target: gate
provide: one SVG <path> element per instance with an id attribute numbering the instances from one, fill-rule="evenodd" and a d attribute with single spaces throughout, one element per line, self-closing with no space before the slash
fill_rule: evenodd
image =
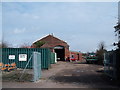
<path id="1" fill-rule="evenodd" d="M 35 52 L 33 52 L 33 69 L 34 73 L 33 80 L 34 82 L 39 80 L 41 76 L 41 53 Z"/>
<path id="2" fill-rule="evenodd" d="M 110 52 L 106 52 L 104 55 L 104 70 L 105 74 L 113 78 L 115 78 L 116 74 L 116 67 L 115 69 L 116 63 L 116 55 L 114 51 L 108 51 Z"/>
<path id="3" fill-rule="evenodd" d="M 104 71 L 106 75 L 112 77 L 114 79 L 120 79 L 120 50 L 116 50 L 114 51 L 109 51 L 104 54 Z"/>

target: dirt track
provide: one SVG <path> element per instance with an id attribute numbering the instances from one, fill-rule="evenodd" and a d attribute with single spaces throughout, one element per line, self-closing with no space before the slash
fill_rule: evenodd
<path id="1" fill-rule="evenodd" d="M 40 81 L 35 83 L 31 82 L 10 82 L 12 81 L 7 82 L 3 82 L 3 88 L 115 88 L 120 86 L 115 84 L 115 83 L 111 82 L 113 81 L 111 80 L 104 75 L 102 71 L 103 70 L 103 66 L 91 64 L 87 64 L 78 62 L 58 62 L 57 64 L 53 64 L 51 68 L 48 70 L 43 70 L 42 73 L 42 77 Z"/>

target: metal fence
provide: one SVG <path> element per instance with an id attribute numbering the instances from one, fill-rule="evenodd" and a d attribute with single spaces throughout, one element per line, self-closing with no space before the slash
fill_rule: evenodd
<path id="1" fill-rule="evenodd" d="M 25 67 L 22 71 L 22 73 L 19 72 L 20 76 L 21 77 L 16 77 L 19 78 L 20 81 L 25 79 L 26 75 L 28 78 L 31 74 L 32 77 L 29 78 L 29 80 L 34 82 L 38 81 L 41 77 L 41 53 L 35 52 L 33 52 L 27 63 Z M 27 69 L 27 67 L 31 61 L 33 62 L 32 65 L 33 68 L 31 69 Z M 19 70 L 18 69 L 18 71 L 19 71 Z M 12 78 L 12 77 L 11 76 L 11 78 Z"/>
<path id="2" fill-rule="evenodd" d="M 13 70 L 14 71 L 9 73 L 13 73 L 16 74 L 16 77 L 7 77 L 10 78 L 15 78 L 15 81 L 18 77 L 20 81 L 21 80 L 25 80 L 30 81 L 28 80 L 33 81 L 38 81 L 41 76 L 41 69 L 49 69 L 51 65 L 51 64 L 55 64 L 57 59 L 56 57 L 56 53 L 52 53 L 49 49 L 45 48 L 2 48 L 4 49 L 0 49 L 1 50 L 0 55 L 0 56 L 2 60 L 1 62 L 4 64 L 12 65 L 10 64 L 15 63 L 17 67 L 17 69 Z M 27 77 L 31 79 L 29 79 L 25 78 Z M 16 70 L 18 71 L 15 71 Z M 6 78 L 6 75 L 5 76 Z"/>
<path id="3" fill-rule="evenodd" d="M 104 70 L 105 74 L 115 79 L 119 79 L 120 77 L 120 50 L 116 50 L 114 51 L 109 51 L 104 54 Z"/>

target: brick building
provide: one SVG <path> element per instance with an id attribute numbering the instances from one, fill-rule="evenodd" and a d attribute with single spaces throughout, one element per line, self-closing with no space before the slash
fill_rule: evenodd
<path id="1" fill-rule="evenodd" d="M 82 60 L 82 53 L 74 51 L 70 51 L 70 58 L 74 60 Z"/>
<path id="2" fill-rule="evenodd" d="M 33 41 L 32 47 L 35 47 L 35 42 L 40 42 L 38 41 L 45 42 L 45 44 L 44 44 L 39 48 L 48 48 L 53 52 L 57 53 L 57 56 L 58 60 L 63 61 L 65 61 L 68 56 L 69 58 L 70 53 L 69 55 L 69 45 L 64 41 L 57 38 L 52 35 L 49 35 L 41 39 L 34 42 Z"/>

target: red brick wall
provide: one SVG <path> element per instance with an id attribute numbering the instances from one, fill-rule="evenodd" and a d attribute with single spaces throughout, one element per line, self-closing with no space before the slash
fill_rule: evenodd
<path id="1" fill-rule="evenodd" d="M 76 52 L 70 51 L 70 57 L 72 57 L 72 56 L 76 59 L 81 61 L 82 59 L 82 53 L 78 52 Z"/>
<path id="2" fill-rule="evenodd" d="M 64 47 L 69 49 L 69 45 L 65 42 L 64 41 L 57 38 L 52 35 L 49 35 L 39 40 L 38 41 L 43 41 L 46 42 L 43 46 L 41 46 L 41 48 L 51 48 L 59 45 L 59 46 L 64 46 Z M 34 44 L 32 46 L 34 46 Z M 37 41 L 36 41 L 37 42 Z"/>
<path id="3" fill-rule="evenodd" d="M 69 49 L 65 48 L 65 59 L 66 59 L 71 56 L 70 55 Z"/>
<path id="4" fill-rule="evenodd" d="M 49 35 L 37 41 L 42 41 L 47 42 L 42 46 L 39 48 L 50 48 L 51 51 L 54 52 L 54 47 L 59 46 L 63 46 L 65 50 L 65 60 L 68 56 L 69 58 L 69 45 L 65 42 L 64 41 L 57 38 L 52 35 Z M 33 47 L 35 47 L 34 43 L 32 46 Z"/>

